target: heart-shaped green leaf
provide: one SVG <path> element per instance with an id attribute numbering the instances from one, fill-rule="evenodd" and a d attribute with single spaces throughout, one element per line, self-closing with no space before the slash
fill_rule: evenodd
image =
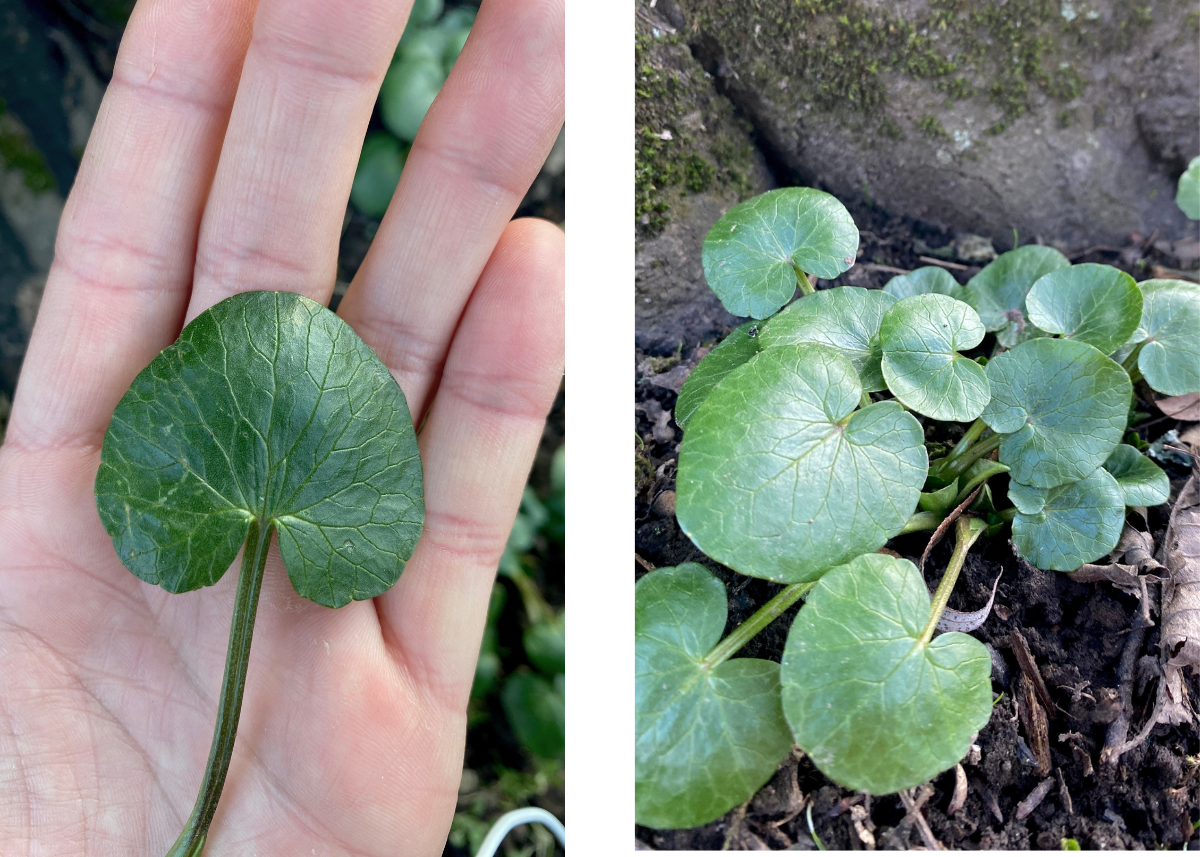
<path id="1" fill-rule="evenodd" d="M 941 294 L 924 294 L 903 299 L 890 308 L 883 318 L 880 330 L 880 344 L 882 352 L 882 373 L 889 390 L 909 408 L 934 419 L 946 421 L 972 421 L 978 417 L 990 398 L 989 386 L 984 367 L 957 352 L 978 346 L 986 332 L 976 312 L 966 303 Z"/>
<path id="2" fill-rule="evenodd" d="M 1101 466 L 1083 480 L 1048 489 L 1041 489 L 1010 483 L 1009 496 L 1019 511 L 1012 524 L 1013 541 L 1022 557 L 1038 568 L 1061 571 L 1072 571 L 1109 553 L 1118 542 L 1124 521 L 1125 509 L 1124 493 L 1113 476 Z"/>
<path id="3" fill-rule="evenodd" d="M 762 350 L 758 321 L 750 321 L 736 328 L 704 357 L 691 372 L 681 388 L 674 411 L 676 423 L 682 428 L 686 428 L 686 423 L 715 386 L 731 371 L 746 362 Z"/>
<path id="4" fill-rule="evenodd" d="M 965 301 L 965 293 L 963 289 L 949 272 L 939 266 L 925 266 L 904 274 L 893 277 L 884 287 L 884 291 L 899 299 L 921 294 L 941 294 Z"/>
<path id="5" fill-rule="evenodd" d="M 708 823 L 751 797 L 772 775 L 793 744 L 779 699 L 779 664 L 764 660 L 737 657 L 709 669 L 703 659 L 721 637 L 727 618 L 726 587 L 701 565 L 690 563 L 647 573 L 635 588 L 636 822 L 653 828 L 683 828 Z"/>
<path id="6" fill-rule="evenodd" d="M 1200 391 L 1200 285 L 1178 280 L 1155 279 L 1139 283 L 1143 298 L 1141 323 L 1135 337 L 1143 343 L 1138 359 L 1138 367 L 1148 384 L 1156 391 L 1171 396 Z"/>
<path id="7" fill-rule="evenodd" d="M 1013 480 L 1032 487 L 1048 488 L 1083 479 L 1103 464 L 1120 440 L 1126 424 L 1132 392 L 1131 380 L 1120 366 L 1088 344 L 1071 340 L 1040 338 L 1026 342 L 990 360 L 986 370 L 993 397 L 981 415 L 987 425 L 1003 436 L 999 450 L 999 460 L 1010 468 Z"/>
<path id="8" fill-rule="evenodd" d="M 731 208 L 710 230 L 703 243 L 702 258 L 706 280 L 730 314 L 765 319 L 777 311 L 796 293 L 798 271 L 826 279 L 834 278 L 854 265 L 859 239 L 858 229 L 844 206 L 832 195 L 810 188 L 785 188 L 766 192 Z"/>
<path id="9" fill-rule="evenodd" d="M 786 582 L 813 580 L 830 567 L 877 548 L 900 531 L 915 508 L 929 465 L 918 420 L 890 400 L 854 411 L 862 392 L 856 371 L 848 359 L 823 345 L 802 345 L 768 349 L 729 374 L 693 415 L 681 446 L 677 484 L 677 516 L 682 529 L 708 555 L 745 574 Z"/>
<path id="10" fill-rule="evenodd" d="M 1026 245 L 1000 255 L 970 280 L 966 286 L 966 299 L 976 309 L 987 330 L 997 332 L 997 340 L 1008 349 L 1020 342 L 1038 335 L 1037 330 L 1029 323 L 1025 297 L 1037 279 L 1052 271 L 1067 267 L 1070 263 L 1065 256 L 1053 248 L 1037 245 Z"/>
<path id="11" fill-rule="evenodd" d="M 1142 294 L 1131 276 L 1111 266 L 1094 264 L 1081 264 L 1053 271 L 1039 278 L 1032 287 L 1026 299 L 1030 321 L 1040 329 L 1090 344 L 1105 354 L 1111 354 L 1135 332 L 1142 313 Z"/>
<path id="12" fill-rule="evenodd" d="M 1200 220 L 1200 156 L 1192 159 L 1184 173 L 1180 176 L 1177 187 L 1176 203 L 1189 219 Z"/>
<path id="13" fill-rule="evenodd" d="M 852 287 L 837 287 L 805 296 L 762 325 L 760 336 L 763 349 L 787 345 L 815 343 L 832 347 L 850 359 L 858 372 L 864 391 L 873 392 L 886 389 L 880 366 L 881 353 L 879 337 L 880 324 L 884 314 L 896 302 L 895 298 L 881 291 Z"/>
<path id="14" fill-rule="evenodd" d="M 963 633 L 949 632 L 924 643 L 919 640 L 930 617 L 930 598 L 923 579 L 911 562 L 880 554 L 868 554 L 829 572 L 818 582 L 792 625 L 781 664 L 784 712 L 799 745 L 826 776 L 845 787 L 884 795 L 923 783 L 960 761 L 969 748 L 971 736 L 987 723 L 992 709 L 989 654 L 983 644 Z"/>
<path id="15" fill-rule="evenodd" d="M 1118 444 L 1104 464 L 1104 468 L 1113 475 L 1123 492 L 1126 506 L 1151 506 L 1165 503 L 1169 497 L 1170 487 L 1169 480 L 1165 472 L 1135 448 L 1126 444 Z"/>
<path id="16" fill-rule="evenodd" d="M 141 579 L 177 593 L 216 583 L 233 561 L 253 520 L 277 528 L 281 553 L 296 592 L 330 608 L 379 595 L 396 582 L 419 537 L 424 519 L 422 475 L 415 434 L 403 393 L 381 361 L 343 321 L 316 302 L 288 292 L 248 292 L 230 297 L 198 316 L 136 379 L 117 407 L 104 441 L 96 486 L 98 511 L 123 563 Z"/>

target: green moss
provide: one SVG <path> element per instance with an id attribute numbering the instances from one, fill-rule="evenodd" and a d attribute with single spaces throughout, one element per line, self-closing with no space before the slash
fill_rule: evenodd
<path id="1" fill-rule="evenodd" d="M 683 182 L 688 191 L 695 193 L 703 192 L 711 186 L 716 170 L 705 158 L 693 152 L 686 155 L 683 160 Z"/>
<path id="2" fill-rule="evenodd" d="M 750 164 L 754 151 L 746 138 L 727 129 L 748 130 L 735 120 L 731 107 L 705 91 L 697 92 L 691 79 L 703 74 L 680 36 L 667 34 L 656 37 L 640 32 L 635 41 L 636 84 L 635 193 L 635 219 L 644 234 L 657 234 L 670 219 L 671 198 L 679 192 L 700 193 L 717 186 L 733 189 L 741 200 L 753 193 Z M 689 129 L 699 124 L 705 128 L 703 145 Z"/>
<path id="3" fill-rule="evenodd" d="M 923 134 L 931 139 L 948 139 L 949 135 L 942 124 L 939 119 L 927 113 L 916 122 L 916 126 Z"/>
<path id="4" fill-rule="evenodd" d="M 879 129 L 881 134 L 888 139 L 897 140 L 903 140 L 906 136 L 902 128 L 889 116 L 884 116 L 881 121 Z"/>
<path id="5" fill-rule="evenodd" d="M 1132 38 L 1152 20 L 1155 7 L 1142 0 L 1114 0 L 1111 15 L 1089 17 L 1082 2 L 1076 16 L 1064 16 L 1062 0 L 928 0 L 928 11 L 911 21 L 901 20 L 887 5 L 861 0 L 798 0 L 772 8 L 769 18 L 754 14 L 763 4 L 740 3 L 731 7 L 725 0 L 694 0 L 694 25 L 715 35 L 741 74 L 739 85 L 773 93 L 775 84 L 787 80 L 786 100 L 797 106 L 809 103 L 825 110 L 876 115 L 887 99 L 882 75 L 897 72 L 911 79 L 926 80 L 952 102 L 979 97 L 995 105 L 1000 115 L 989 131 L 1000 134 L 1029 110 L 1039 92 L 1064 104 L 1080 97 L 1086 86 L 1087 62 L 1127 48 Z M 890 137 L 887 127 L 877 125 L 883 137 Z"/>
<path id="6" fill-rule="evenodd" d="M 18 170 L 22 173 L 23 181 L 27 188 L 36 193 L 54 189 L 56 182 L 43 155 L 35 146 L 23 129 L 17 131 L 4 129 L 0 129 L 0 161 L 9 169 Z M 0 97 L 0 116 L 6 111 L 6 105 L 4 100 Z"/>

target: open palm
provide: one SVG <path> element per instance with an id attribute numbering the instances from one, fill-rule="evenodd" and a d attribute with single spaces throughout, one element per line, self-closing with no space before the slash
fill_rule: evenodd
<path id="1" fill-rule="evenodd" d="M 410 0 L 141 0 L 135 9 L 59 232 L 56 254 L 0 456 L 0 836 L 4 854 L 157 854 L 170 847 L 192 808 L 212 736 L 238 570 L 210 588 L 175 596 L 138 580 L 122 566 L 99 520 L 93 496 L 100 446 L 114 407 L 136 374 L 200 312 L 230 294 L 253 289 L 288 289 L 326 303 L 333 287 L 341 221 L 372 104 L 407 15 Z M 419 133 L 391 206 L 339 312 L 393 371 L 418 422 L 426 488 L 426 528 L 398 584 L 384 596 L 332 611 L 296 596 L 275 550 L 267 565 L 236 748 L 206 854 L 440 854 L 454 808 L 462 761 L 466 705 L 493 575 L 562 369 L 562 234 L 548 223 L 509 220 L 562 123 L 562 0 L 485 0 L 471 38 Z"/>

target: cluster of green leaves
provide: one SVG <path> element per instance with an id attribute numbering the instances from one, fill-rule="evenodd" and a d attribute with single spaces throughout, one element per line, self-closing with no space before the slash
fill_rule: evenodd
<path id="1" fill-rule="evenodd" d="M 1122 438 L 1128 427 L 1136 379 L 1169 396 L 1200 390 L 1200 286 L 1173 280 L 1136 281 L 1111 266 L 1073 265 L 1052 247 L 1026 246 L 1001 255 L 962 287 L 942 268 L 923 268 L 894 279 L 882 290 L 843 287 L 814 292 L 806 275 L 833 278 L 853 265 L 859 237 L 851 216 L 834 197 L 808 187 L 771 191 L 733 208 L 712 228 L 702 249 L 706 278 L 729 312 L 752 317 L 703 358 L 681 389 L 674 415 L 685 431 L 677 467 L 677 516 L 682 529 L 708 556 L 741 573 L 787 584 L 796 598 L 812 587 L 791 629 L 781 665 L 750 659 L 728 660 L 732 645 L 718 641 L 726 620 L 722 583 L 697 564 L 654 571 L 637 587 L 637 817 L 651 827 L 704 824 L 748 798 L 766 781 L 794 740 L 830 778 L 850 788 L 885 794 L 919 784 L 956 763 L 991 712 L 990 659 L 981 643 L 961 633 L 932 634 L 946 600 L 931 605 L 923 576 L 908 561 L 874 553 L 899 533 L 932 528 L 980 489 L 963 523 L 962 555 L 978 535 L 1012 525 L 1012 539 L 1023 557 L 1043 569 L 1072 570 L 1115 548 L 1128 506 L 1154 505 L 1168 499 L 1167 475 Z M 937 421 L 971 423 L 954 449 L 930 462 L 924 427 Z M 1010 508 L 1000 510 L 988 480 L 1007 473 Z"/>
<path id="2" fill-rule="evenodd" d="M 385 129 L 369 133 L 364 142 L 351 192 L 351 202 L 363 213 L 371 217 L 382 217 L 396 188 L 411 144 L 423 119 L 463 48 L 476 15 L 475 8 L 460 6 L 444 10 L 443 0 L 416 0 L 393 60 L 382 84 L 378 100 L 379 112 Z"/>
<path id="3" fill-rule="evenodd" d="M 565 446 L 560 446 L 551 461 L 549 494 L 541 500 L 531 485 L 527 486 L 499 568 L 500 576 L 511 584 L 495 583 L 472 691 L 473 717 L 485 717 L 489 701 L 496 696 L 515 737 L 528 752 L 542 761 L 563 760 L 565 727 L 565 612 L 551 608 L 536 583 L 538 568 L 550 548 L 561 550 L 564 534 Z M 509 649 L 501 644 L 501 626 L 505 623 L 522 626 L 520 646 Z M 505 613 L 511 587 L 519 596 L 512 611 Z"/>

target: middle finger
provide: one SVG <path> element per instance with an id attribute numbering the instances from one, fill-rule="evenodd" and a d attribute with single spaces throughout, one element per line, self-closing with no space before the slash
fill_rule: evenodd
<path id="1" fill-rule="evenodd" d="M 193 289 L 186 320 L 232 294 L 253 289 L 281 289 L 300 293 L 326 304 L 334 282 L 342 220 L 358 156 L 374 102 L 411 5 L 411 0 L 359 0 L 353 3 L 329 3 L 324 0 L 261 0 L 236 99 L 200 232 Z"/>

